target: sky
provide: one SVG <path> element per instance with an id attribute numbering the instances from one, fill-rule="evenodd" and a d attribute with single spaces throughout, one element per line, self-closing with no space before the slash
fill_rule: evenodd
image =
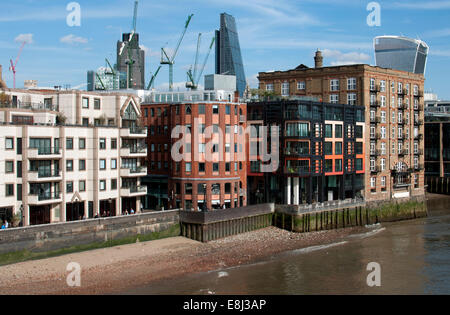
<path id="1" fill-rule="evenodd" d="M 137 28 L 142 48 L 146 51 L 146 83 L 159 65 L 161 46 L 170 51 L 175 47 L 189 14 L 194 14 L 175 61 L 174 72 L 175 87 L 183 91 L 187 77 L 186 72 L 194 62 L 198 35 L 202 33 L 199 63 L 203 63 L 215 30 L 220 26 L 220 13 L 225 12 L 234 16 L 236 20 L 247 81 L 253 89 L 258 85 L 257 72 L 292 69 L 301 64 L 314 67 L 313 55 L 318 48 L 324 52 L 324 66 L 357 63 L 374 64 L 373 37 L 381 35 L 401 35 L 426 41 L 430 48 L 427 67 L 425 89 L 437 93 L 440 99 L 450 99 L 450 89 L 448 78 L 450 67 L 450 0 L 401 0 L 377 1 L 380 7 L 380 26 L 370 26 L 367 22 L 369 0 L 152 0 L 139 0 Z M 122 33 L 131 31 L 134 5 L 134 0 L 77 0 L 81 10 L 81 26 L 69 26 L 67 22 L 69 0 L 22 0 L 8 1 L 3 0 L 0 15 L 0 63 L 3 67 L 3 78 L 10 88 L 13 84 L 13 76 L 9 69 L 10 59 L 16 60 L 22 42 L 27 41 L 17 64 L 16 85 L 22 88 L 24 80 L 37 80 L 39 86 L 44 87 L 69 84 L 73 88 L 86 89 L 86 72 L 105 66 L 105 57 L 115 64 L 116 44 Z M 155 81 L 155 88 L 168 89 L 168 66 L 163 66 Z M 210 74 L 214 72 L 214 47 L 203 73 Z"/>

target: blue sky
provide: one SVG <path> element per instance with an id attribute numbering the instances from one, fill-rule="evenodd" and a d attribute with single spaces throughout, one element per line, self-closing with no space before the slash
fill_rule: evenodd
<path id="1" fill-rule="evenodd" d="M 380 35 L 403 35 L 424 40 L 430 47 L 426 77 L 426 89 L 435 92 L 443 99 L 450 99 L 448 76 L 450 68 L 450 1 L 438 0 L 403 0 L 377 1 L 381 6 L 381 27 L 369 27 L 366 22 L 368 0 L 284 0 L 140 0 L 137 28 L 141 41 L 146 50 L 146 81 L 159 64 L 161 47 L 174 48 L 188 15 L 194 13 L 193 18 L 176 60 L 174 78 L 177 86 L 184 86 L 187 70 L 194 62 L 198 32 L 203 34 L 200 60 L 203 61 L 214 32 L 219 26 L 219 13 L 226 12 L 236 17 L 247 79 L 252 87 L 257 87 L 256 74 L 261 71 L 292 69 L 302 63 L 313 67 L 313 56 L 317 47 L 324 51 L 325 65 L 332 65 L 348 63 L 374 63 L 372 42 L 374 37 Z M 68 0 L 15 0 L 2 3 L 0 18 L 0 62 L 3 66 L 3 79 L 12 87 L 12 74 L 8 69 L 10 59 L 17 56 L 20 45 L 15 39 L 22 34 L 32 34 L 32 43 L 26 45 L 17 66 L 17 86 L 22 87 L 25 79 L 37 79 L 40 87 L 69 84 L 73 87 L 85 88 L 87 70 L 94 69 L 105 65 L 105 56 L 115 63 L 116 42 L 121 38 L 121 33 L 131 31 L 134 0 L 77 0 L 81 7 L 81 27 L 69 27 L 66 23 Z M 165 65 L 156 79 L 156 87 L 165 88 L 168 84 L 168 69 Z M 214 73 L 214 49 L 213 49 L 204 74 Z"/>

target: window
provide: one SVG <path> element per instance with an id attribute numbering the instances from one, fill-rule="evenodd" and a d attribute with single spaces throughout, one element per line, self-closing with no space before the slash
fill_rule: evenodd
<path id="1" fill-rule="evenodd" d="M 356 142 L 355 146 L 356 154 L 363 154 L 363 143 L 361 142 Z"/>
<path id="2" fill-rule="evenodd" d="M 342 125 L 335 125 L 335 137 L 338 138 L 342 138 Z"/>
<path id="3" fill-rule="evenodd" d="M 347 90 L 356 90 L 357 87 L 356 78 L 351 78 L 347 79 Z"/>
<path id="4" fill-rule="evenodd" d="M 380 161 L 381 171 L 385 171 L 386 167 L 386 159 L 382 158 Z"/>
<path id="5" fill-rule="evenodd" d="M 82 150 L 86 149 L 86 139 L 84 138 L 79 138 L 79 149 Z"/>
<path id="6" fill-rule="evenodd" d="M 355 137 L 358 138 L 363 138 L 363 127 L 359 125 L 358 125 L 356 126 L 355 127 Z"/>
<path id="7" fill-rule="evenodd" d="M 371 177 L 370 182 L 371 187 L 372 189 L 376 188 L 376 177 Z"/>
<path id="8" fill-rule="evenodd" d="M 273 92 L 274 90 L 274 85 L 272 84 L 266 84 L 266 91 L 268 91 Z"/>
<path id="9" fill-rule="evenodd" d="M 386 82 L 385 80 L 381 80 L 380 83 L 380 91 L 382 92 L 386 92 Z"/>
<path id="10" fill-rule="evenodd" d="M 14 171 L 14 161 L 6 161 L 5 164 L 5 173 L 13 173 Z"/>
<path id="11" fill-rule="evenodd" d="M 213 163 L 213 172 L 219 172 L 219 163 Z"/>
<path id="12" fill-rule="evenodd" d="M 79 170 L 82 171 L 86 170 L 86 160 L 79 160 Z"/>
<path id="13" fill-rule="evenodd" d="M 99 164 L 100 171 L 101 170 L 105 170 L 106 168 L 106 160 L 104 159 L 100 159 Z"/>
<path id="14" fill-rule="evenodd" d="M 113 138 L 112 140 L 111 138 L 111 149 L 117 149 L 117 139 Z"/>
<path id="15" fill-rule="evenodd" d="M 101 150 L 105 150 L 106 148 L 106 140 L 105 138 L 101 138 L 100 140 L 99 138 L 99 146 Z"/>
<path id="16" fill-rule="evenodd" d="M 373 78 L 371 78 L 370 81 L 370 90 L 372 91 L 376 90 L 375 89 L 376 80 Z"/>
<path id="17" fill-rule="evenodd" d="M 334 79 L 330 80 L 330 90 L 333 91 L 339 91 L 339 79 Z"/>
<path id="18" fill-rule="evenodd" d="M 67 160 L 66 163 L 66 171 L 73 171 L 73 160 Z"/>
<path id="19" fill-rule="evenodd" d="M 356 93 L 351 93 L 347 94 L 347 101 L 348 105 L 356 105 L 357 103 L 357 97 Z"/>
<path id="20" fill-rule="evenodd" d="M 297 89 L 300 90 L 305 90 L 306 87 L 305 82 L 306 81 L 299 81 L 301 82 L 297 82 Z"/>
<path id="21" fill-rule="evenodd" d="M 219 106 L 217 105 L 213 105 L 213 114 L 219 114 Z"/>
<path id="22" fill-rule="evenodd" d="M 230 115 L 231 114 L 231 110 L 230 105 L 226 105 L 225 108 L 226 109 L 225 113 L 226 115 Z"/>
<path id="23" fill-rule="evenodd" d="M 381 99 L 381 107 L 386 107 L 386 96 L 383 96 L 382 94 Z"/>
<path id="24" fill-rule="evenodd" d="M 70 181 L 66 182 L 66 192 L 69 193 L 73 193 L 74 189 L 73 185 L 73 181 Z"/>
<path id="25" fill-rule="evenodd" d="M 192 195 L 192 183 L 186 183 L 185 186 L 185 194 L 188 195 Z"/>
<path id="26" fill-rule="evenodd" d="M 79 191 L 81 192 L 85 192 L 86 190 L 86 182 L 85 180 L 81 180 L 80 182 L 79 180 Z"/>
<path id="27" fill-rule="evenodd" d="M 332 142 L 325 142 L 324 145 L 324 154 L 327 155 L 332 155 Z"/>
<path id="28" fill-rule="evenodd" d="M 84 97 L 83 96 L 82 103 L 82 108 L 87 109 L 89 108 L 89 99 Z"/>
<path id="29" fill-rule="evenodd" d="M 111 169 L 113 170 L 117 169 L 117 159 L 111 159 Z"/>
<path id="30" fill-rule="evenodd" d="M 89 118 L 82 118 L 82 125 L 84 126 L 88 126 L 89 124 Z"/>
<path id="31" fill-rule="evenodd" d="M 325 127 L 325 138 L 331 138 L 333 137 L 332 132 L 332 126 L 334 126 L 330 124 L 326 124 Z"/>
<path id="32" fill-rule="evenodd" d="M 191 109 L 191 105 L 186 105 L 185 108 L 185 114 L 187 115 L 191 115 L 192 111 Z"/>
<path id="33" fill-rule="evenodd" d="M 335 104 L 339 103 L 339 95 L 337 94 L 331 94 L 330 97 L 330 103 Z"/>
<path id="34" fill-rule="evenodd" d="M 6 138 L 5 144 L 5 148 L 8 150 L 13 150 L 14 148 L 14 138 Z"/>
<path id="35" fill-rule="evenodd" d="M 386 176 L 382 176 L 381 179 L 381 187 L 386 187 Z"/>
<path id="36" fill-rule="evenodd" d="M 101 191 L 105 191 L 106 189 L 106 180 L 100 180 L 99 186 L 99 190 Z"/>
<path id="37" fill-rule="evenodd" d="M 185 168 L 186 172 L 189 173 L 192 171 L 192 164 L 190 163 L 186 163 Z"/>
<path id="38" fill-rule="evenodd" d="M 203 104 L 199 104 L 198 106 L 198 110 L 199 114 L 205 114 L 205 105 Z"/>
<path id="39" fill-rule="evenodd" d="M 356 170 L 358 171 L 362 171 L 363 169 L 363 159 L 356 159 Z"/>
<path id="40" fill-rule="evenodd" d="M 230 163 L 228 162 L 226 163 L 225 164 L 225 172 L 230 172 Z"/>
<path id="41" fill-rule="evenodd" d="M 5 189 L 5 196 L 7 197 L 14 196 L 14 184 L 6 184 L 5 187 L 6 191 Z"/>
<path id="42" fill-rule="evenodd" d="M 337 155 L 341 155 L 342 153 L 342 142 L 336 142 L 335 145 L 335 154 Z"/>
<path id="43" fill-rule="evenodd" d="M 289 84 L 288 82 L 284 82 L 283 84 L 282 82 L 281 89 L 281 95 L 284 96 L 289 96 Z"/>
<path id="44" fill-rule="evenodd" d="M 94 99 L 94 109 L 96 110 L 100 110 L 101 106 L 100 103 L 100 99 Z"/>
<path id="45" fill-rule="evenodd" d="M 204 173 L 205 171 L 205 163 L 199 163 L 199 172 Z"/>
<path id="46" fill-rule="evenodd" d="M 342 159 L 338 159 L 336 160 L 335 161 L 335 172 L 342 172 Z"/>
<path id="47" fill-rule="evenodd" d="M 66 141 L 66 149 L 68 150 L 72 150 L 73 148 L 73 138 L 67 138 Z"/>

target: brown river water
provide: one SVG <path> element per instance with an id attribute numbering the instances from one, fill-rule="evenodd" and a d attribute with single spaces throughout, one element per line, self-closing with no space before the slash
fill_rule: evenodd
<path id="1" fill-rule="evenodd" d="M 158 282 L 126 292 L 126 294 L 174 294 L 178 295 L 217 294 L 247 294 L 251 295 L 280 294 L 423 294 L 450 294 L 450 197 L 434 197 L 428 201 L 429 218 L 391 223 L 366 227 L 367 231 L 347 237 L 344 241 L 321 246 L 316 246 L 283 253 L 253 264 L 239 266 L 217 271 L 184 276 L 180 278 Z M 367 265 L 371 262 L 377 262 L 381 269 L 380 276 L 381 286 L 368 287 L 366 280 L 371 270 L 367 271 Z"/>

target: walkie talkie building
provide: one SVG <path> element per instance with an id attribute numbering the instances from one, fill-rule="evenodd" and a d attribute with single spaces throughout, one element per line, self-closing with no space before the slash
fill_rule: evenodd
<path id="1" fill-rule="evenodd" d="M 425 42 L 419 40 L 396 36 L 379 36 L 374 39 L 375 57 L 376 66 L 410 72 L 418 74 L 425 74 L 427 57 L 429 48 Z"/>
<path id="2" fill-rule="evenodd" d="M 220 17 L 220 30 L 216 30 L 216 74 L 236 75 L 236 90 L 239 91 L 240 96 L 242 96 L 246 87 L 246 80 L 242 58 L 236 24 L 234 17 L 223 12 Z"/>

